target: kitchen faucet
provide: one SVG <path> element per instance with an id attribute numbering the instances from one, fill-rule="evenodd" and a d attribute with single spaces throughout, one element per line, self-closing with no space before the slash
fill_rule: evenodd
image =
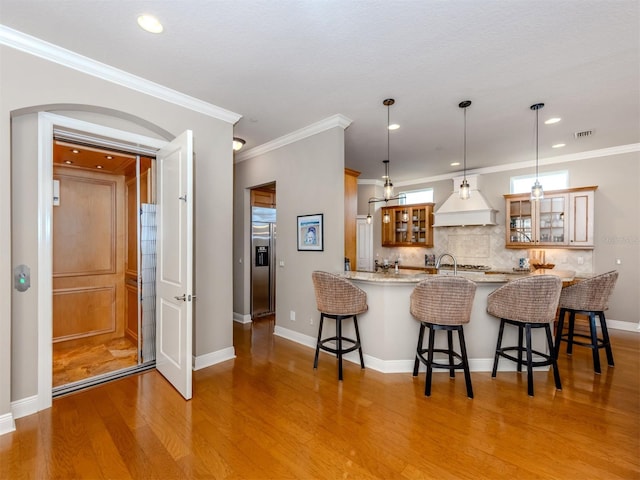
<path id="1" fill-rule="evenodd" d="M 439 269 L 441 264 L 442 259 L 446 256 L 450 257 L 453 261 L 454 271 L 454 275 L 457 275 L 457 263 L 456 259 L 452 254 L 448 253 L 442 253 L 438 258 L 436 262 L 435 267 L 437 269 Z"/>

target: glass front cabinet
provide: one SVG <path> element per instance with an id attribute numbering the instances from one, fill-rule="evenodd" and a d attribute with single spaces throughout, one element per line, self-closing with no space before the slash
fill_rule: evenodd
<path id="1" fill-rule="evenodd" d="M 505 195 L 506 241 L 506 248 L 550 247 L 575 248 L 593 248 L 594 222 L 594 196 L 596 186 L 544 192 L 544 199 L 532 201 L 529 194 L 511 194 Z"/>
<path id="2" fill-rule="evenodd" d="M 381 209 L 382 221 L 382 246 L 412 246 L 433 247 L 433 203 L 408 205 L 389 207 L 384 207 Z M 389 221 L 385 224 L 385 216 L 389 215 Z"/>

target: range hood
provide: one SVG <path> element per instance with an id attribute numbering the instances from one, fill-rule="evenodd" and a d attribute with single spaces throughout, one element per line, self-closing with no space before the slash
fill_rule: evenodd
<path id="1" fill-rule="evenodd" d="M 470 186 L 470 198 L 465 200 L 459 199 L 459 187 L 462 182 L 464 177 L 460 176 L 453 179 L 453 192 L 450 197 L 446 200 L 434 214 L 434 227 L 468 226 L 485 225 L 496 225 L 496 215 L 497 211 L 492 208 L 478 189 L 478 175 L 467 175 L 466 178 Z"/>

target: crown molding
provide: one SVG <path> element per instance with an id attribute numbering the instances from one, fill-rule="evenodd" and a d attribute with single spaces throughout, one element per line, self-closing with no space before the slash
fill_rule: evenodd
<path id="1" fill-rule="evenodd" d="M 638 152 L 640 152 L 640 143 L 634 143 L 601 149 L 581 152 L 546 158 L 547 159 L 539 159 L 539 165 L 551 165 L 617 155 Z M 467 170 L 467 175 L 476 174 L 488 174 L 522 169 L 535 166 L 535 160 L 512 163 L 482 168 Z M 459 171 L 430 177 L 425 177 L 407 181 L 394 182 L 394 186 L 408 186 L 420 184 L 452 179 L 463 174 Z M 358 184 L 377 184 L 378 180 L 358 179 Z"/>
<path id="2" fill-rule="evenodd" d="M 308 126 L 253 148 L 235 155 L 235 163 L 237 163 L 262 155 L 287 145 L 333 128 L 338 127 L 345 129 L 352 123 L 352 120 L 341 114 L 337 114 Z"/>
<path id="3" fill-rule="evenodd" d="M 0 24 L 0 45 L 5 45 L 15 49 L 107 81 L 168 102 L 199 113 L 233 124 L 238 122 L 242 115 L 235 113 L 161 85 L 92 59 Z"/>

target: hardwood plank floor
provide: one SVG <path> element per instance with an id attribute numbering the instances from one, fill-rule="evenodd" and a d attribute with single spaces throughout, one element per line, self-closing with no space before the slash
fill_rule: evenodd
<path id="1" fill-rule="evenodd" d="M 17 431 L 0 437 L 0 478 L 102 478 L 326 479 L 349 478 L 396 479 L 533 478 L 586 479 L 640 479 L 640 334 L 612 330 L 616 367 L 603 367 L 603 375 L 594 375 L 589 349 L 575 347 L 573 357 L 561 352 L 559 363 L 564 390 L 556 392 L 551 372 L 534 372 L 536 397 L 526 396 L 526 374 L 500 371 L 494 380 L 489 373 L 472 373 L 475 399 L 467 400 L 462 373 L 452 381 L 446 372 L 434 374 L 432 397 L 424 397 L 424 373 L 415 379 L 409 374 L 383 374 L 345 362 L 345 382 L 338 382 L 335 359 L 322 353 L 318 370 L 313 371 L 313 350 L 272 335 L 273 322 L 262 318 L 251 325 L 233 325 L 237 358 L 194 373 L 194 398 L 187 402 L 154 370 L 54 400 L 52 408 L 16 421 Z"/>

